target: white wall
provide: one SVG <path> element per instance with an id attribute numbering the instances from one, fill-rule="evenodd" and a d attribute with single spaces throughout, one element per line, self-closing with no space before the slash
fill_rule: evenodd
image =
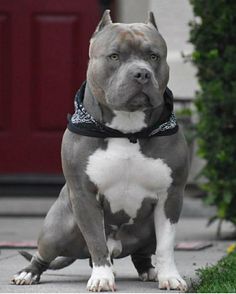
<path id="1" fill-rule="evenodd" d="M 117 0 L 117 14 L 118 22 L 129 23 L 146 21 L 145 20 L 147 16 L 147 12 L 149 7 L 149 0 Z"/>

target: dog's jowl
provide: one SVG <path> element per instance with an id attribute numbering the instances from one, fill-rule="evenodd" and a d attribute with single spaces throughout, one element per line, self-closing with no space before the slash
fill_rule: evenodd
<path id="1" fill-rule="evenodd" d="M 106 10 L 91 40 L 89 54 L 90 59 L 87 74 L 87 79 L 76 94 L 74 115 L 68 117 L 68 127 L 63 137 L 62 148 L 62 164 L 66 182 L 58 198 L 46 216 L 38 241 L 38 250 L 33 257 L 25 251 L 23 255 L 31 261 L 28 266 L 13 276 L 12 282 L 18 285 L 38 283 L 41 275 L 45 270 L 63 268 L 77 259 L 90 258 L 92 273 L 87 285 L 89 291 L 116 290 L 115 279 L 112 267 L 113 259 L 130 255 L 139 276 L 144 281 L 152 280 L 158 282 L 157 286 L 162 289 L 176 289 L 185 291 L 187 287 L 176 267 L 174 259 L 174 250 L 175 226 L 178 221 L 182 205 L 182 200 L 188 172 L 188 163 L 187 148 L 182 132 L 179 128 L 173 112 L 173 96 L 167 85 L 169 77 L 169 69 L 166 61 L 167 51 L 166 44 L 159 32 L 151 12 L 147 23 L 124 24 L 112 23 L 109 12 Z M 152 254 L 156 255 L 155 268 L 151 262 Z"/>

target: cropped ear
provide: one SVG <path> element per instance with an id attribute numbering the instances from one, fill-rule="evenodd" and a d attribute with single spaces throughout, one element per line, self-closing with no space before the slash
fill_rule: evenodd
<path id="1" fill-rule="evenodd" d="M 94 34 L 95 34 L 102 30 L 103 28 L 104 30 L 104 27 L 110 24 L 112 24 L 112 21 L 110 15 L 110 10 L 105 10 L 101 19 L 96 29 Z"/>
<path id="2" fill-rule="evenodd" d="M 153 12 L 149 12 L 148 21 L 147 19 L 147 24 L 151 24 L 153 26 L 158 30 L 157 26 Z"/>

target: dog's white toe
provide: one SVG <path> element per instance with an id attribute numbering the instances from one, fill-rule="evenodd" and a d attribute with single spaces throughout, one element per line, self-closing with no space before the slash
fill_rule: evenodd
<path id="1" fill-rule="evenodd" d="M 33 274 L 34 273 L 28 272 L 26 272 L 24 271 L 14 275 L 11 281 L 12 284 L 19 285 L 28 285 L 35 284 L 39 282 L 39 280 L 38 276 Z"/>
<path id="2" fill-rule="evenodd" d="M 148 271 L 141 274 L 139 276 L 140 279 L 145 282 L 146 281 L 156 281 L 157 279 L 157 274 L 155 269 L 154 268 L 150 268 L 149 270 L 148 268 Z"/>
<path id="3" fill-rule="evenodd" d="M 107 265 L 103 266 L 96 266 L 94 265 L 93 267 L 92 274 L 87 284 L 87 288 L 88 290 L 93 292 L 110 291 L 115 291 L 115 280 L 112 268 L 111 267 Z"/>
<path id="4" fill-rule="evenodd" d="M 186 292 L 188 287 L 187 288 L 187 283 L 178 275 L 179 276 L 167 277 L 160 277 L 158 278 L 159 282 L 159 289 L 174 290 L 179 290 L 183 292 Z"/>

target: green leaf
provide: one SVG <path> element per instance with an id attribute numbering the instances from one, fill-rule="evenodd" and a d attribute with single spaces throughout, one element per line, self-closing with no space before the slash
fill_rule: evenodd
<path id="1" fill-rule="evenodd" d="M 209 51 L 208 56 L 211 60 L 212 59 L 217 58 L 219 53 L 217 48 L 215 49 L 213 49 Z"/>
<path id="2" fill-rule="evenodd" d="M 231 192 L 229 191 L 225 191 L 227 192 L 224 192 L 223 197 L 225 203 L 230 204 L 234 196 L 235 195 Z"/>

